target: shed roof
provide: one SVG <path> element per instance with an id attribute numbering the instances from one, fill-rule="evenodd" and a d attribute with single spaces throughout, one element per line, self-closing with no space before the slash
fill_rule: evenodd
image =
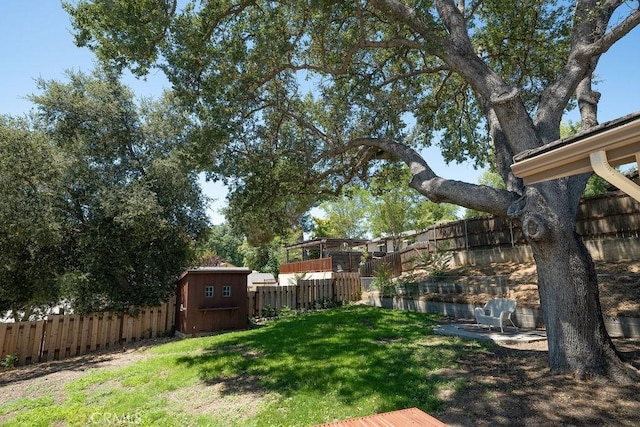
<path id="1" fill-rule="evenodd" d="M 187 270 L 181 274 L 178 280 L 180 280 L 188 274 L 195 274 L 218 273 L 244 274 L 249 275 L 252 271 L 251 269 L 242 267 L 195 267 Z"/>

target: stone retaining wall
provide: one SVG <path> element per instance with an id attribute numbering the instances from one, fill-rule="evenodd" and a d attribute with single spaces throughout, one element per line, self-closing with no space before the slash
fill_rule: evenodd
<path id="1" fill-rule="evenodd" d="M 431 301 L 409 298 L 400 297 L 388 298 L 382 298 L 377 295 L 371 293 L 363 297 L 363 302 L 368 305 L 379 307 L 426 313 L 436 313 L 458 319 L 474 319 L 473 309 L 475 305 Z M 613 337 L 634 338 L 640 338 L 640 318 L 610 318 L 608 316 L 605 320 L 605 325 L 609 334 Z M 524 307 L 517 307 L 513 322 L 519 327 L 525 329 L 532 329 L 544 327 L 540 310 L 538 308 Z"/>

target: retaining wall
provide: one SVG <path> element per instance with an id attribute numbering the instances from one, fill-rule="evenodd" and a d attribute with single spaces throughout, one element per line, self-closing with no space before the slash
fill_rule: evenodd
<path id="1" fill-rule="evenodd" d="M 426 313 L 432 313 L 441 314 L 458 319 L 470 319 L 472 322 L 474 318 L 473 310 L 475 306 L 472 304 L 465 304 L 431 301 L 409 298 L 400 297 L 388 298 L 382 298 L 372 293 L 364 297 L 363 302 L 371 306 Z M 605 317 L 604 320 L 606 328 L 611 337 L 636 338 L 640 338 L 640 318 L 615 318 Z M 542 314 L 538 308 L 524 307 L 517 307 L 514 318 L 514 322 L 519 328 L 528 329 L 540 328 L 544 326 L 542 319 Z"/>

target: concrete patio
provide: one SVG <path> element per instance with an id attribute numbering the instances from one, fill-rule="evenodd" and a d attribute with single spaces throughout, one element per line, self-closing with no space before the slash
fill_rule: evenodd
<path id="1" fill-rule="evenodd" d="M 498 328 L 491 329 L 485 325 L 479 326 L 471 321 L 468 322 L 458 322 L 441 324 L 434 327 L 434 333 L 439 335 L 456 336 L 463 338 L 479 340 L 491 340 L 498 344 L 508 344 L 527 343 L 546 340 L 546 334 L 544 330 L 534 329 L 521 329 L 510 327 L 505 327 L 502 334 Z"/>

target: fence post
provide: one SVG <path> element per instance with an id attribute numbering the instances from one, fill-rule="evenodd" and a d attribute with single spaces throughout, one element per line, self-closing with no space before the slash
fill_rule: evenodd
<path id="1" fill-rule="evenodd" d="M 468 220 L 464 219 L 464 232 L 465 246 L 465 250 L 469 251 L 468 233 L 467 221 Z"/>

